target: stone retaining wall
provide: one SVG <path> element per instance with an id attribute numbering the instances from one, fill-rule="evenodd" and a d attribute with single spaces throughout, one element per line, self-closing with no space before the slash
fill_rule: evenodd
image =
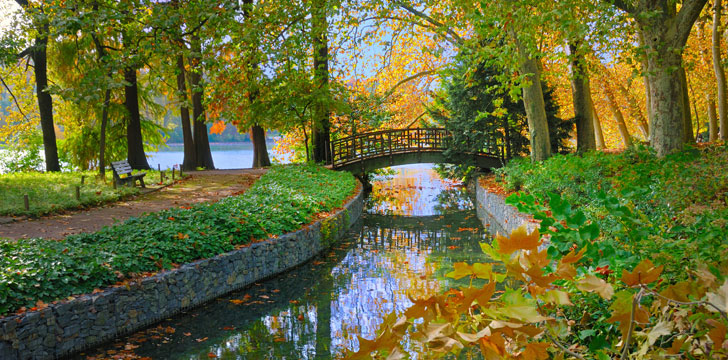
<path id="1" fill-rule="evenodd" d="M 477 178 L 469 185 L 469 189 L 475 188 L 476 213 L 478 217 L 489 232 L 494 235 L 497 233 L 504 235 L 509 234 L 523 224 L 527 224 L 528 231 L 530 232 L 538 228 L 538 224 L 533 222 L 533 220 L 528 216 L 519 212 L 515 207 L 505 204 L 505 197 L 499 194 L 493 193 L 483 188 Z"/>
<path id="2" fill-rule="evenodd" d="M 0 360 L 27 359 L 54 359 L 75 353 L 137 330 L 175 314 L 294 267 L 307 261 L 338 239 L 360 217 L 363 207 L 363 193 L 360 189 L 355 198 L 334 215 L 296 231 L 211 258 L 183 265 L 176 269 L 162 272 L 125 287 L 110 288 L 98 293 L 84 295 L 75 299 L 51 305 L 44 309 L 7 317 L 0 319 Z"/>

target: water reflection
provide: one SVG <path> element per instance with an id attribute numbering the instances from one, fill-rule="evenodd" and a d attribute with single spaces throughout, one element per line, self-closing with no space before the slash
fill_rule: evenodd
<path id="1" fill-rule="evenodd" d="M 94 351 L 96 359 L 118 356 L 160 359 L 326 359 L 342 357 L 346 349 L 356 349 L 358 345 L 357 335 L 372 339 L 384 316 L 393 311 L 402 311 L 411 304 L 407 295 L 415 298 L 427 296 L 459 284 L 443 276 L 452 269 L 452 262 L 467 261 L 485 261 L 477 243 L 488 238 L 478 221 L 466 192 L 455 184 L 441 181 L 430 168 L 408 166 L 391 177 L 377 180 L 365 213 L 345 239 L 329 252 L 290 272 L 215 301 Z"/>

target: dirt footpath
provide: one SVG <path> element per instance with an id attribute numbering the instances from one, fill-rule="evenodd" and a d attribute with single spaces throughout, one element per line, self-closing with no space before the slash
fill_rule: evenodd
<path id="1" fill-rule="evenodd" d="M 248 189 L 266 170 L 262 169 L 242 169 L 238 170 L 218 170 L 190 172 L 185 180 L 157 191 L 139 195 L 129 199 L 100 207 L 44 217 L 38 219 L 18 221 L 6 224 L 0 224 L 0 238 L 7 238 L 14 239 L 40 237 L 50 239 L 61 239 L 72 234 L 97 231 L 103 227 L 149 212 L 154 212 L 173 207 L 188 206 L 192 204 L 204 202 L 214 202 L 226 197 L 239 194 Z"/>

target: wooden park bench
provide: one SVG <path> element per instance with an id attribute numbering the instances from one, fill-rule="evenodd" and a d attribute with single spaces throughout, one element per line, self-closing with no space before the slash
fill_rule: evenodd
<path id="1" fill-rule="evenodd" d="M 114 179 L 117 185 L 122 185 L 131 183 L 132 186 L 134 186 L 137 179 L 139 180 L 141 187 L 146 188 L 143 178 L 147 173 L 132 174 L 132 169 L 127 160 L 122 161 L 112 162 L 112 166 Z"/>

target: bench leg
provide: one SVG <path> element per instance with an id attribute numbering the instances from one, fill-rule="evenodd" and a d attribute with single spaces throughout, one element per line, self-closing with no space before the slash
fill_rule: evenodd
<path id="1" fill-rule="evenodd" d="M 139 181 L 142 188 L 146 188 L 146 187 L 142 176 L 140 179 L 139 177 Z"/>

